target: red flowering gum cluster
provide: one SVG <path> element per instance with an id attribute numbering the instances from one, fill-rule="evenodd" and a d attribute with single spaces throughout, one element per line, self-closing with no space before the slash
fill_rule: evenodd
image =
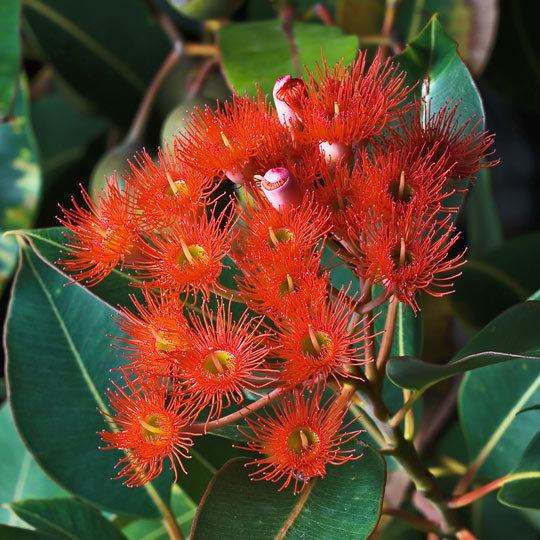
<path id="1" fill-rule="evenodd" d="M 134 288 L 130 306 L 122 306 L 116 316 L 120 332 L 115 345 L 126 361 L 114 390 L 109 391 L 111 411 L 103 411 L 111 428 L 101 434 L 108 447 L 124 451 L 119 474 L 128 485 L 139 485 L 159 475 L 167 459 L 175 470 L 187 456 L 193 437 L 247 416 L 248 449 L 259 453 L 253 478 L 278 482 L 299 492 L 311 478 L 324 476 L 327 464 L 340 464 L 355 456 L 342 446 L 359 433 L 343 425 L 349 393 L 321 402 L 324 389 L 340 392 L 362 377 L 362 365 L 372 360 L 371 312 L 391 296 L 417 310 L 419 292 L 440 295 L 449 293 L 463 254 L 455 252 L 452 194 L 463 190 L 480 167 L 487 165 L 494 137 L 478 130 L 478 120 L 459 118 L 459 106 L 449 104 L 434 112 L 428 102 L 414 100 L 397 65 L 377 59 L 369 66 L 363 54 L 351 65 L 322 66 L 305 81 L 285 75 L 277 81 L 273 93 L 275 108 L 257 91 L 254 98 L 235 95 L 230 103 L 193 112 L 187 131 L 176 138 L 173 148 L 160 149 L 156 160 L 143 151 L 126 168 L 121 187 L 115 175 L 108 180 L 106 189 L 92 198 L 83 190 L 83 205 L 76 204 L 59 219 L 66 227 L 68 254 L 61 264 L 74 279 L 93 286 L 113 272 L 124 271 Z M 360 278 L 362 292 L 334 288 L 332 270 L 347 263 Z M 217 213 L 221 181 L 235 182 L 239 195 Z M 370 299 L 371 284 L 385 288 L 380 298 Z M 234 266 L 236 286 L 225 280 Z M 269 403 L 269 413 L 253 413 Z"/>

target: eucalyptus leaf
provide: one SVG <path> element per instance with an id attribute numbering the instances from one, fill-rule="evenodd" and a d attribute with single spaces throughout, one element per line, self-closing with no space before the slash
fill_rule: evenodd
<path id="1" fill-rule="evenodd" d="M 0 462 L 0 503 L 3 504 L 27 498 L 43 498 L 59 496 L 65 492 L 46 475 L 39 467 L 31 455 L 23 445 L 16 431 L 8 404 L 4 404 L 0 410 L 0 431 L 2 435 L 0 442 L 0 454 L 2 458 Z M 3 506 L 0 509 L 0 522 L 10 525 L 21 525 L 16 516 Z"/>
<path id="2" fill-rule="evenodd" d="M 110 522 L 106 519 L 95 509 L 81 502 L 68 499 L 29 499 L 9 505 L 11 509 L 22 519 L 39 531 L 50 534 L 56 538 L 68 540 L 94 540 L 100 538 L 111 540 L 126 540 L 125 536 Z"/>
<path id="3" fill-rule="evenodd" d="M 166 37 L 149 10 L 141 0 L 94 0 L 90 2 L 74 2 L 70 0 L 25 0 L 25 34 L 30 41 L 54 67 L 55 71 L 78 93 L 117 123 L 124 126 L 128 125 L 148 84 L 171 48 Z"/>
<path id="4" fill-rule="evenodd" d="M 125 362 L 116 356 L 107 334 L 120 334 L 112 318 L 114 310 L 78 284 L 69 284 L 65 277 L 43 261 L 30 249 L 24 247 L 10 304 L 5 338 L 8 361 L 8 387 L 15 423 L 22 438 L 40 466 L 62 487 L 102 508 L 115 512 L 146 517 L 157 517 L 159 513 L 153 499 L 168 500 L 171 478 L 168 473 L 141 488 L 128 488 L 119 480 L 111 480 L 116 462 L 122 457 L 121 451 L 99 450 L 101 442 L 97 433 L 106 427 L 99 410 L 107 411 L 104 394 L 111 378 L 119 380 L 119 372 L 109 372 Z"/>
<path id="5" fill-rule="evenodd" d="M 279 492 L 276 484 L 264 481 L 252 482 L 248 476 L 250 469 L 244 468 L 250 459 L 240 458 L 229 461 L 215 476 L 200 505 L 193 526 L 191 540 L 223 540 L 245 538 L 252 540 L 267 540 L 271 538 L 290 539 L 309 538 L 313 540 L 336 538 L 346 538 L 350 540 L 368 539 L 378 522 L 381 510 L 385 479 L 385 464 L 381 456 L 368 446 L 357 445 L 357 451 L 364 454 L 361 458 L 338 466 L 328 466 L 326 477 L 311 480 L 304 489 L 304 493 L 294 496 L 291 488 Z M 220 516 L 219 527 L 216 527 L 216 516 Z"/>
<path id="6" fill-rule="evenodd" d="M 222 64 L 227 81 L 240 94 L 246 92 L 252 96 L 256 91 L 255 83 L 261 88 L 264 94 L 271 94 L 276 79 L 287 74 L 297 77 L 303 76 L 302 66 L 311 71 L 315 69 L 317 63 L 321 64 L 321 50 L 328 65 L 333 65 L 343 58 L 346 64 L 355 59 L 358 49 L 358 40 L 356 36 L 347 36 L 337 27 L 298 22 L 292 23 L 292 37 L 298 56 L 291 54 L 291 47 L 283 30 L 281 21 L 277 19 L 272 20 L 234 24 L 222 27 L 219 32 L 219 42 L 222 58 Z"/>
<path id="7" fill-rule="evenodd" d="M 424 389 L 440 381 L 452 376 L 472 370 L 504 362 L 517 362 L 524 358 L 532 358 L 540 365 L 540 343 L 534 326 L 540 319 L 540 302 L 526 302 L 511 308 L 500 315 L 485 328 L 449 363 L 444 365 L 432 364 L 413 357 L 391 358 L 387 365 L 387 374 L 393 383 L 401 387 L 417 390 Z"/>
<path id="8" fill-rule="evenodd" d="M 531 476 L 513 480 L 504 484 L 498 494 L 498 500 L 503 503 L 512 506 L 527 508 L 540 509 L 540 433 L 539 431 L 525 450 L 517 466 L 512 470 L 511 474 L 527 474 Z"/>
<path id="9" fill-rule="evenodd" d="M 3 538 L 11 540 L 58 540 L 58 536 L 53 536 L 40 532 L 23 528 L 9 526 L 0 524 L 0 538 Z"/>

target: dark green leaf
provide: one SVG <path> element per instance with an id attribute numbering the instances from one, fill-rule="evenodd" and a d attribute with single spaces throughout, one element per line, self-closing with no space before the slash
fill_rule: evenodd
<path id="1" fill-rule="evenodd" d="M 451 297 L 451 301 L 456 307 L 458 314 L 475 327 L 482 327 L 504 310 L 512 305 L 525 300 L 540 287 L 540 233 L 533 233 L 509 240 L 497 249 L 483 256 L 471 259 L 467 264 L 462 267 L 462 274 L 456 282 L 456 291 Z M 522 264 L 515 263 L 522 260 Z"/>
<path id="2" fill-rule="evenodd" d="M 492 175 L 490 169 L 481 169 L 478 173 L 473 186 L 471 186 L 467 199 L 466 205 L 467 211 L 467 235 L 470 257 L 480 257 L 499 247 L 503 241 L 501 225 L 495 205 L 492 189 Z"/>
<path id="3" fill-rule="evenodd" d="M 169 4 L 181 13 L 186 16 L 202 20 L 207 19 L 229 17 L 240 7 L 244 0 L 168 0 Z"/>
<path id="4" fill-rule="evenodd" d="M 517 466 L 512 470 L 511 474 L 526 473 L 530 478 L 523 478 L 506 483 L 498 493 L 498 498 L 502 503 L 518 507 L 540 509 L 540 431 L 527 447 L 524 452 Z"/>
<path id="5" fill-rule="evenodd" d="M 125 536 L 110 522 L 103 517 L 98 511 L 83 503 L 74 500 L 66 499 L 29 499 L 9 505 L 18 516 L 40 532 L 48 533 L 60 539 L 73 540 L 95 540 L 99 538 L 110 540 L 126 540 Z"/>
<path id="6" fill-rule="evenodd" d="M 228 82 L 241 94 L 247 92 L 252 96 L 255 92 L 255 84 L 259 85 L 264 93 L 271 93 L 276 79 L 284 75 L 303 76 L 299 71 L 304 65 L 311 71 L 315 69 L 316 63 L 321 61 L 321 48 L 328 64 L 333 65 L 344 57 L 345 63 L 351 62 L 355 58 L 358 48 L 358 39 L 354 36 L 347 36 L 337 27 L 297 22 L 293 24 L 292 32 L 295 46 L 298 52 L 298 64 L 296 65 L 289 44 L 283 31 L 281 21 L 277 19 L 273 20 L 229 25 L 222 28 L 219 33 L 219 43 L 222 55 L 222 65 Z"/>
<path id="7" fill-rule="evenodd" d="M 17 74 L 19 68 L 20 54 L 19 32 L 20 0 L 5 0 L 0 5 L 0 51 L 2 51 L 2 61 L 0 64 L 0 121 L 11 113 L 11 109 L 15 93 Z"/>
<path id="8" fill-rule="evenodd" d="M 243 538 L 254 540 L 309 538 L 313 540 L 335 538 L 345 538 L 352 540 L 368 538 L 378 522 L 381 509 L 385 478 L 385 467 L 383 458 L 370 447 L 358 445 L 357 450 L 363 457 L 339 466 L 329 466 L 325 478 L 312 480 L 306 487 L 304 493 L 294 496 L 291 488 L 279 492 L 277 484 L 264 481 L 251 482 L 248 475 L 251 470 L 244 467 L 250 460 L 240 458 L 229 461 L 216 475 L 208 489 L 198 510 L 191 536 L 192 540 L 223 540 Z M 220 515 L 219 528 L 216 527 L 216 515 Z"/>
<path id="9" fill-rule="evenodd" d="M 60 487 L 53 482 L 39 467 L 28 451 L 24 447 L 14 427 L 9 407 L 6 403 L 0 410 L 0 431 L 2 435 L 0 442 L 0 454 L 2 458 L 0 462 L 0 477 L 2 481 L 0 485 L 0 504 L 16 501 L 25 498 L 42 498 L 58 496 L 63 493 Z M 0 522 L 12 525 L 20 525 L 16 517 L 6 508 L 1 507 L 0 512 Z"/>
<path id="10" fill-rule="evenodd" d="M 0 292 L 15 268 L 17 252 L 17 243 L 14 237 L 4 237 L 1 233 L 14 228 L 25 228 L 31 226 L 36 212 L 41 190 L 41 176 L 39 168 L 36 146 L 28 115 L 27 90 L 25 81 L 21 78 L 16 99 L 13 115 L 8 121 L 0 123 L 0 190 L 2 194 L 0 198 Z"/>
<path id="11" fill-rule="evenodd" d="M 123 125 L 128 124 L 149 82 L 164 59 L 170 47 L 163 32 L 141 0 L 94 0 L 90 3 L 67 0 L 25 0 L 25 32 L 31 41 L 53 65 L 55 69 L 74 89 L 115 121 Z"/>
<path id="12" fill-rule="evenodd" d="M 151 496 L 167 499 L 170 486 L 170 474 L 164 474 L 158 479 L 142 488 L 127 488 L 118 480 L 109 480 L 115 474 L 114 465 L 122 456 L 121 452 L 99 450 L 100 439 L 97 433 L 106 427 L 99 409 L 107 410 L 104 395 L 110 377 L 118 378 L 118 372 L 111 374 L 110 370 L 126 362 L 117 358 L 107 334 L 121 334 L 111 318 L 115 311 L 78 284 L 66 285 L 67 279 L 36 256 L 32 250 L 25 248 L 22 252 L 22 260 L 11 300 L 5 338 L 8 358 L 8 385 L 15 422 L 22 438 L 42 468 L 63 487 L 98 506 L 111 511 L 154 518 L 159 515 Z"/>
<path id="13" fill-rule="evenodd" d="M 484 461 L 479 473 L 491 479 L 506 475 L 515 465 L 518 458 L 537 431 L 540 420 L 540 411 L 531 411 L 527 414 L 517 415 L 519 411 L 540 401 L 540 359 L 520 359 L 479 369 L 466 374 L 461 385 L 459 397 L 459 416 L 471 459 Z M 484 350 L 496 350 L 506 353 L 540 357 L 540 336 L 538 332 L 540 321 L 540 302 L 527 302 L 512 308 L 504 313 L 475 337 L 459 354 L 456 360 Z"/>
<path id="14" fill-rule="evenodd" d="M 468 371 L 498 363 L 512 361 L 516 362 L 525 357 L 540 358 L 540 341 L 534 326 L 540 319 L 540 302 L 526 302 L 510 309 L 499 316 L 476 336 L 449 364 L 443 365 L 430 364 L 418 359 L 409 357 L 401 358 L 391 358 L 387 365 L 387 375 L 397 386 L 418 390 L 428 387 L 449 377 Z"/>

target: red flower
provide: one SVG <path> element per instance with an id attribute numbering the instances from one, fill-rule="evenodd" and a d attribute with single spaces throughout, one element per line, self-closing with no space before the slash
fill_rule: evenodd
<path id="1" fill-rule="evenodd" d="M 141 248 L 146 259 L 131 266 L 139 271 L 142 278 L 147 280 L 146 286 L 158 288 L 175 294 L 185 291 L 201 291 L 208 298 L 210 286 L 216 284 L 223 267 L 222 259 L 226 256 L 231 247 L 234 222 L 225 223 L 225 212 L 218 218 L 203 213 L 199 216 L 193 213 L 158 234 L 147 234 Z"/>
<path id="2" fill-rule="evenodd" d="M 168 226 L 177 218 L 193 212 L 203 207 L 214 186 L 214 178 L 206 175 L 184 163 L 168 148 L 159 150 L 159 166 L 155 164 L 151 157 L 145 151 L 137 158 L 137 165 L 131 165 L 131 171 L 126 180 L 133 191 L 142 224 L 147 231 Z"/>
<path id="3" fill-rule="evenodd" d="M 175 397 L 170 397 L 167 384 L 159 384 L 155 381 L 146 385 L 136 387 L 130 380 L 126 378 L 128 393 L 115 384 L 117 392 L 109 390 L 109 397 L 114 413 L 101 412 L 107 417 L 106 421 L 111 425 L 113 432 L 103 431 L 100 436 L 108 445 L 105 449 L 116 448 L 124 451 L 126 455 L 117 465 L 124 464 L 117 478 L 126 477 L 124 484 L 130 486 L 140 486 L 161 474 L 164 460 L 169 458 L 177 479 L 177 464 L 185 472 L 181 459 L 190 457 L 187 450 L 193 445 L 189 426 L 192 416 L 190 410 Z"/>
<path id="4" fill-rule="evenodd" d="M 78 281 L 86 281 L 87 285 L 92 286 L 104 279 L 119 263 L 122 267 L 126 260 L 133 251 L 138 237 L 138 227 L 129 192 L 121 191 L 115 175 L 107 180 L 107 187 L 103 193 L 96 194 L 97 202 L 93 201 L 81 185 L 82 198 L 89 209 L 81 208 L 72 197 L 74 210 L 63 210 L 65 218 L 56 218 L 72 232 L 64 234 L 69 240 L 65 244 L 70 250 L 70 258 L 61 260 L 64 269 Z"/>
<path id="5" fill-rule="evenodd" d="M 452 236 L 454 229 L 449 223 L 450 215 L 438 222 L 434 214 L 426 219 L 416 219 L 413 208 L 401 217 L 387 221 L 378 216 L 373 216 L 363 236 L 351 229 L 350 236 L 360 252 L 358 272 L 373 283 L 380 284 L 396 296 L 399 301 L 410 305 L 414 310 L 418 309 L 416 293 L 423 291 L 433 296 L 440 296 L 451 293 L 452 281 L 459 273 L 448 274 L 466 262 L 463 259 L 464 252 L 450 259 L 449 251 L 458 239 L 458 235 Z"/>
<path id="6" fill-rule="evenodd" d="M 315 142 L 325 141 L 350 145 L 379 134 L 386 127 L 397 119 L 402 113 L 401 107 L 409 91 L 408 87 L 403 87 L 405 72 L 398 72 L 398 68 L 388 61 L 380 67 L 378 56 L 366 70 L 366 55 L 361 53 L 352 66 L 339 63 L 330 70 L 323 57 L 322 67 L 317 67 L 317 78 L 310 73 L 309 95 L 295 95 L 289 104 L 296 112 L 304 129 L 295 131 L 300 139 Z M 286 92 L 282 99 L 287 98 Z"/>
<path id="7" fill-rule="evenodd" d="M 190 116 L 190 122 L 186 134 L 178 140 L 179 146 L 175 149 L 194 167 L 211 176 L 226 174 L 232 178 L 237 173 L 241 173 L 248 166 L 251 159 L 261 153 L 265 152 L 264 148 L 267 137 L 274 137 L 284 133 L 284 129 L 269 107 L 259 90 L 255 99 L 233 95 L 232 103 L 226 102 L 223 108 L 219 105 L 215 112 L 207 106 L 205 111 L 196 108 L 195 113 Z M 239 183 L 253 180 L 246 171 L 246 178 L 236 179 Z"/>
<path id="8" fill-rule="evenodd" d="M 242 389 L 247 388 L 251 390 L 264 385 L 266 378 L 261 373 L 257 374 L 257 370 L 264 370 L 264 363 L 268 350 L 263 344 L 267 335 L 258 331 L 259 322 L 249 319 L 249 311 L 245 312 L 236 322 L 230 310 L 220 303 L 216 313 L 207 306 L 203 310 L 203 318 L 189 316 L 193 327 L 191 338 L 191 352 L 183 361 L 181 375 L 190 399 L 199 410 L 206 405 L 210 405 L 208 419 L 221 414 L 221 408 L 230 406 L 232 401 L 239 403 L 243 401 Z"/>
<path id="9" fill-rule="evenodd" d="M 295 391 L 291 395 L 283 397 L 278 405 L 273 404 L 274 415 L 265 417 L 257 415 L 255 420 L 250 417 L 245 418 L 253 433 L 244 433 L 254 440 L 248 443 L 248 448 L 265 456 L 247 464 L 259 467 L 249 475 L 257 480 L 265 479 L 274 482 L 283 482 L 280 490 L 285 488 L 294 480 L 294 494 L 301 492 L 311 479 L 325 476 L 327 464 L 339 465 L 362 456 L 353 456 L 354 450 L 339 448 L 360 434 L 361 430 L 345 432 L 342 423 L 348 407 L 344 406 L 338 407 L 330 400 L 320 406 L 321 392 L 317 391 L 311 398 L 306 398 L 301 392 Z"/>
<path id="10" fill-rule="evenodd" d="M 250 307 L 259 313 L 278 318 L 290 316 L 291 308 L 301 302 L 307 305 L 316 305 L 325 301 L 329 278 L 328 274 L 321 275 L 320 266 L 322 250 L 308 256 L 302 257 L 292 257 L 286 252 L 276 254 L 264 264 L 260 261 L 248 262 L 242 265 L 243 276 L 236 277 L 240 289 L 248 299 Z"/>
<path id="11" fill-rule="evenodd" d="M 330 298 L 316 305 L 298 302 L 294 309 L 290 308 L 289 319 L 277 322 L 278 335 L 275 356 L 285 359 L 279 364 L 283 369 L 281 376 L 291 387 L 306 382 L 312 386 L 332 375 L 339 384 L 338 377 L 352 377 L 347 366 L 358 366 L 366 361 L 360 356 L 368 338 L 364 336 L 365 326 L 359 323 L 353 325 L 349 324 L 354 305 L 352 300 L 348 298 L 345 292 L 341 291 L 335 300 Z"/>
<path id="12" fill-rule="evenodd" d="M 261 196 L 245 207 L 237 206 L 240 228 L 238 246 L 239 255 L 243 259 L 258 260 L 263 266 L 279 252 L 288 253 L 291 257 L 302 256 L 314 251 L 320 241 L 328 231 L 328 216 L 326 212 L 313 202 L 312 197 L 306 196 L 300 205 L 294 208 L 276 210 L 269 201 Z"/>
<path id="13" fill-rule="evenodd" d="M 115 338 L 127 344 L 121 348 L 129 350 L 125 355 L 133 360 L 128 368 L 135 371 L 139 371 L 146 375 L 158 376 L 167 374 L 170 370 L 178 365 L 190 345 L 190 331 L 189 326 L 182 312 L 182 305 L 175 299 L 163 294 L 158 296 L 143 287 L 142 291 L 147 305 L 142 304 L 135 295 L 131 295 L 131 299 L 136 309 L 137 315 L 121 306 L 121 314 L 117 321 L 119 328 L 129 336 Z"/>
<path id="14" fill-rule="evenodd" d="M 494 150 L 490 149 L 494 141 L 494 135 L 477 129 L 482 120 L 472 117 L 463 122 L 458 113 L 459 103 L 451 107 L 450 101 L 440 110 L 432 114 L 430 101 L 427 107 L 423 101 L 417 101 L 410 115 L 408 115 L 396 136 L 397 144 L 406 146 L 409 150 L 417 152 L 421 155 L 425 155 L 433 147 L 438 148 L 432 157 L 435 161 L 444 160 L 442 167 L 449 170 L 448 176 L 454 179 L 473 178 L 475 174 L 480 168 L 491 167 L 497 164 L 498 160 L 481 163 L 484 159 L 493 154 Z"/>

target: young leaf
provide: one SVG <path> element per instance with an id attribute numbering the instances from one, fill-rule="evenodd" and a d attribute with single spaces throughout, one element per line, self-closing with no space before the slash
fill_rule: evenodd
<path id="1" fill-rule="evenodd" d="M 510 474 L 526 473 L 530 473 L 530 478 L 523 478 L 506 483 L 501 489 L 498 494 L 498 500 L 506 505 L 518 507 L 540 509 L 540 431 L 527 447 L 524 452 L 518 464 Z"/>
<path id="2" fill-rule="evenodd" d="M 217 472 L 198 509 L 191 536 L 192 540 L 228 539 L 249 538 L 253 540 L 266 540 L 270 538 L 289 539 L 305 537 L 314 540 L 333 538 L 346 538 L 350 540 L 359 540 L 368 538 L 377 524 L 380 516 L 385 478 L 385 466 L 383 458 L 374 450 L 367 446 L 358 445 L 357 450 L 364 457 L 338 466 L 329 466 L 325 477 L 311 480 L 300 494 L 294 496 L 291 490 L 278 491 L 278 485 L 268 482 L 251 482 L 245 465 L 250 461 L 244 458 L 233 459 Z M 216 516 L 220 516 L 219 530 L 216 526 Z"/>
<path id="3" fill-rule="evenodd" d="M 24 248 L 10 304 L 5 338 L 8 361 L 8 387 L 15 423 L 22 438 L 41 467 L 63 487 L 98 506 L 113 512 L 157 518 L 159 513 L 151 498 L 168 499 L 171 474 L 164 474 L 154 482 L 142 488 L 129 489 L 118 480 L 109 480 L 115 473 L 114 466 L 123 455 L 119 452 L 98 450 L 101 442 L 97 433 L 105 428 L 105 423 L 98 409 L 107 410 L 104 394 L 111 377 L 118 378 L 118 373 L 109 372 L 126 362 L 118 359 L 107 334 L 121 335 L 112 318 L 114 310 L 78 284 L 66 285 L 67 279 L 40 259 L 29 248 Z"/>
<path id="4" fill-rule="evenodd" d="M 471 370 L 503 362 L 513 361 L 517 363 L 521 358 L 540 358 L 540 339 L 536 330 L 536 326 L 540 320 L 540 302 L 526 302 L 511 308 L 500 315 L 485 328 L 449 363 L 445 365 L 436 365 L 427 363 L 415 358 L 406 357 L 402 358 L 391 358 L 387 365 L 387 374 L 394 384 L 406 388 L 417 390 L 424 389 L 446 378 Z M 536 361 L 540 367 L 540 360 Z"/>
<path id="5" fill-rule="evenodd" d="M 262 88 L 263 93 L 271 93 L 277 78 L 288 74 L 294 77 L 304 76 L 303 66 L 312 71 L 321 60 L 321 48 L 328 65 L 332 66 L 343 58 L 346 65 L 355 58 L 358 50 L 358 40 L 356 36 L 346 36 L 338 27 L 296 22 L 292 26 L 292 33 L 296 55 L 291 52 L 291 46 L 284 31 L 280 19 L 228 25 L 221 28 L 219 34 L 219 43 L 221 51 L 223 68 L 228 83 L 242 95 L 245 91 L 252 96 L 256 91 L 255 84 Z"/>

